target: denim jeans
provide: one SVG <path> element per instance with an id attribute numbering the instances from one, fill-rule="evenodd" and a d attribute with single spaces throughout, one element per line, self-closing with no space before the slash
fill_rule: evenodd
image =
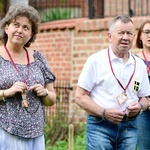
<path id="1" fill-rule="evenodd" d="M 150 111 L 148 110 L 146 111 L 145 111 L 141 114 L 139 115 L 137 119 L 138 123 L 138 149 L 141 150 L 150 150 Z"/>
<path id="2" fill-rule="evenodd" d="M 98 117 L 93 117 L 95 116 L 88 115 L 87 118 L 86 137 L 87 146 L 87 150 L 134 150 L 136 149 L 137 139 L 137 119 L 133 119 L 132 121 L 125 121 L 118 124 L 114 124 L 106 120 L 102 120 L 102 118 Z"/>

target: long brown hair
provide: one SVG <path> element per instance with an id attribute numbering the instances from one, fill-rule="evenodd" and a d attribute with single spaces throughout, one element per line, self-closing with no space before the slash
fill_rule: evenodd
<path id="1" fill-rule="evenodd" d="M 143 48 L 143 44 L 141 39 L 140 39 L 143 29 L 146 23 L 147 25 L 149 23 L 150 25 L 150 20 L 148 20 L 144 22 L 140 27 L 138 31 L 136 42 L 136 44 L 137 48 L 141 48 L 139 49 Z"/>

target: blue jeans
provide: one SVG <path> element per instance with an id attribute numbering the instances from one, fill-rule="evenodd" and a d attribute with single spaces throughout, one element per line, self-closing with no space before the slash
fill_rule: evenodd
<path id="1" fill-rule="evenodd" d="M 139 115 L 137 119 L 138 121 L 138 146 L 139 150 L 150 150 L 150 111 L 148 110 L 146 111 L 145 111 L 141 114 Z"/>
<path id="2" fill-rule="evenodd" d="M 98 117 L 93 117 L 95 116 L 88 115 L 87 118 L 86 137 L 87 146 L 87 150 L 134 150 L 136 149 L 137 137 L 137 119 L 130 121 L 121 122 L 121 123 L 117 125 L 112 123 L 111 122 L 102 120 L 102 118 Z"/>

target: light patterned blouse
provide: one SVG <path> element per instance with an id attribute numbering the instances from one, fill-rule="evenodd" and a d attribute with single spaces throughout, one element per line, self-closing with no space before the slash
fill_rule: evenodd
<path id="1" fill-rule="evenodd" d="M 1 101 L 0 104 L 0 127 L 7 131 L 8 132 L 15 135 L 26 138 L 32 138 L 37 137 L 43 135 L 43 130 L 45 119 L 44 109 L 44 105 L 43 105 L 40 97 L 38 97 L 34 91 L 27 91 L 27 97 L 29 105 L 27 108 L 23 108 L 21 104 L 22 99 L 21 94 L 22 93 L 18 93 L 13 97 L 6 98 L 6 102 Z M 26 65 L 16 64 L 17 67 L 19 71 L 19 74 L 16 70 L 10 60 L 5 60 L 1 55 L 0 58 L 0 88 L 1 90 L 10 88 L 15 82 L 20 81 L 26 80 L 26 84 L 29 86 L 36 84 L 40 84 L 44 86 L 48 83 L 51 83 L 55 81 L 55 77 L 48 66 L 47 62 L 43 55 L 39 52 L 35 50 L 34 51 L 34 62 L 31 62 L 29 68 L 29 75 L 28 72 L 28 66 Z"/>

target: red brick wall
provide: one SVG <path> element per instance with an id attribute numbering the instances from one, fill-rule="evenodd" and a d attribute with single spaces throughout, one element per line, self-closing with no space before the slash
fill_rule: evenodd
<path id="1" fill-rule="evenodd" d="M 70 100 L 69 98 L 70 106 L 70 117 L 74 112 L 76 113 L 74 121 L 81 121 L 85 120 L 85 112 L 78 107 L 74 102 L 74 96 L 78 77 L 85 62 L 88 56 L 93 53 L 101 49 L 108 47 L 109 43 L 107 37 L 108 27 L 108 23 L 111 18 L 106 18 L 104 19 L 97 19 L 93 20 L 83 19 L 79 19 L 59 21 L 52 22 L 41 24 L 39 33 L 36 40 L 30 48 L 32 49 L 36 49 L 40 51 L 44 54 L 47 59 L 52 70 L 56 76 L 57 80 L 62 79 L 66 79 L 70 80 L 70 84 L 74 89 L 70 93 Z M 149 17 L 133 17 L 132 19 L 134 23 L 137 30 L 141 24 L 144 20 L 149 19 Z M 138 51 L 135 47 L 135 40 L 133 45 L 132 52 L 135 53 Z"/>

